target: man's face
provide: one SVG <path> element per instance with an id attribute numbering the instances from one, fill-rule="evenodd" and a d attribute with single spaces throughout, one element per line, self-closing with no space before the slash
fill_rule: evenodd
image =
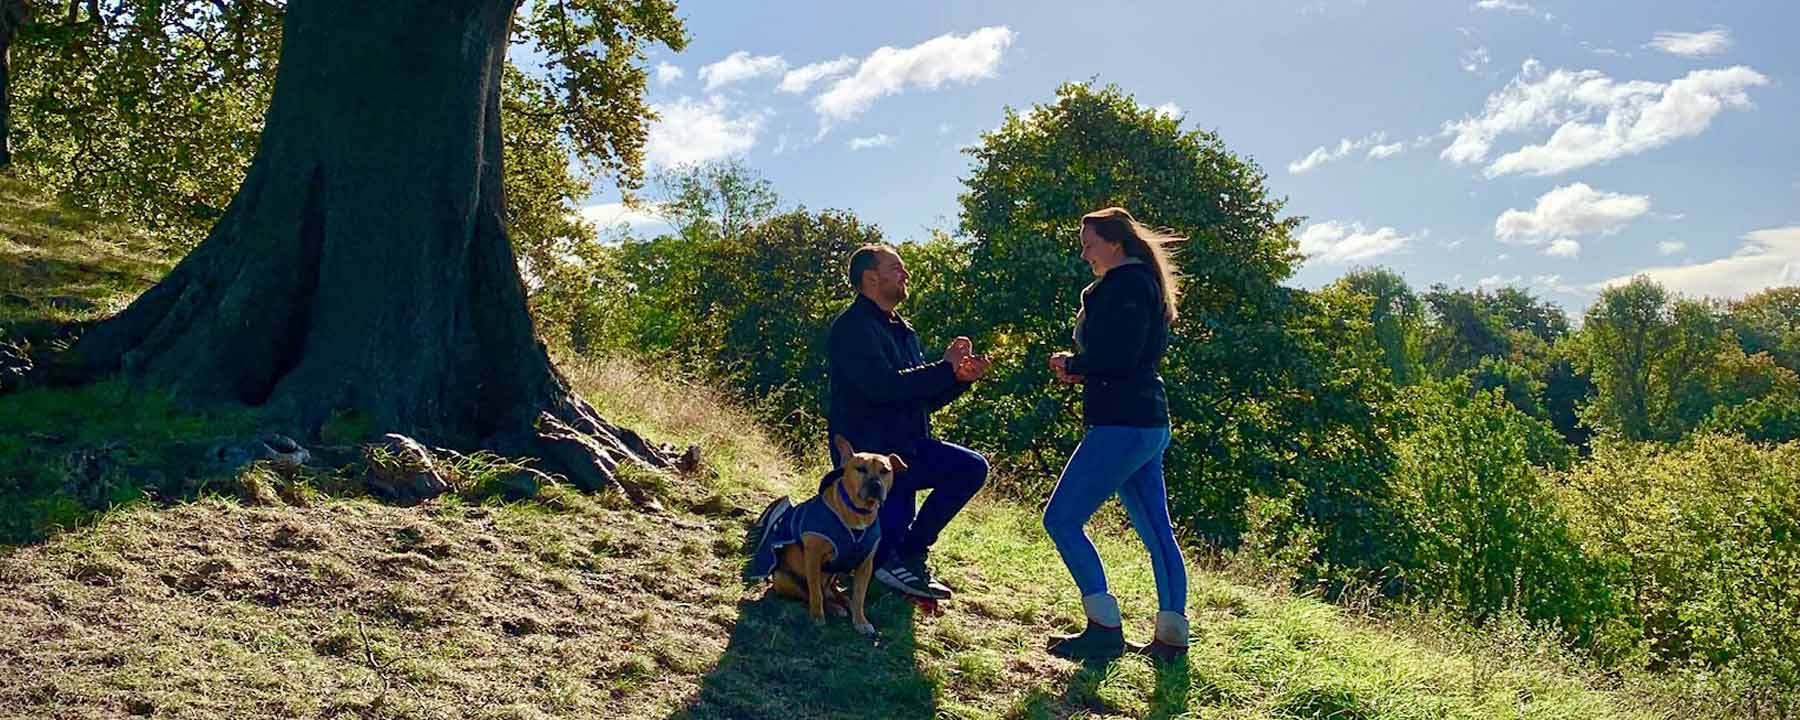
<path id="1" fill-rule="evenodd" d="M 875 298 L 886 301 L 891 304 L 897 304 L 907 298 L 907 280 L 909 276 L 901 259 L 895 254 L 883 252 L 879 254 L 875 267 L 866 273 L 864 280 L 866 292 Z"/>

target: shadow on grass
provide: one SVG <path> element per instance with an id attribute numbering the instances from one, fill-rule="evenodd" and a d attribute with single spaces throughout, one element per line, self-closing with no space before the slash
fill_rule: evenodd
<path id="1" fill-rule="evenodd" d="M 1129 709 L 1118 707 L 1108 701 L 1101 688 L 1118 663 L 1146 661 L 1133 659 L 1122 659 L 1109 662 L 1087 662 L 1069 678 L 1060 694 L 1050 690 L 1038 689 L 1028 693 L 1018 712 L 1008 716 L 1034 720 L 1069 717 L 1078 710 L 1111 715 L 1126 713 Z M 1141 717 L 1151 720 L 1167 720 L 1188 714 L 1192 679 L 1190 665 L 1185 658 L 1166 664 L 1154 664 L 1155 686 L 1148 699 L 1148 709 Z"/>
<path id="2" fill-rule="evenodd" d="M 714 669 L 708 673 L 690 705 L 672 714 L 670 720 L 698 720 L 704 718 L 764 718 L 794 720 L 805 718 L 931 718 L 936 714 L 934 685 L 918 671 L 915 660 L 914 607 L 896 594 L 880 588 L 871 588 L 867 613 L 881 634 L 874 643 L 854 632 L 847 619 L 831 617 L 817 626 L 808 618 L 803 603 L 771 594 L 739 602 L 739 616 L 724 652 Z"/>
<path id="3" fill-rule="evenodd" d="M 238 436 L 257 429 L 254 412 L 235 408 L 192 408 L 179 403 L 168 393 L 139 388 L 121 379 L 115 378 L 70 388 L 35 387 L 0 395 L 0 546 L 39 543 L 63 531 L 90 524 L 113 507 L 150 497 L 162 502 L 176 502 L 200 496 L 224 477 L 207 466 L 207 444 L 221 437 Z"/>

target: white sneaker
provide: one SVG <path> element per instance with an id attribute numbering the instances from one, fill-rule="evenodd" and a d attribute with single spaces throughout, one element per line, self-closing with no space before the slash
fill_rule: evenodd
<path id="1" fill-rule="evenodd" d="M 917 597 L 939 600 L 951 597 L 948 588 L 918 575 L 914 570 L 897 561 L 892 561 L 874 572 L 875 578 L 889 587 L 899 592 Z"/>

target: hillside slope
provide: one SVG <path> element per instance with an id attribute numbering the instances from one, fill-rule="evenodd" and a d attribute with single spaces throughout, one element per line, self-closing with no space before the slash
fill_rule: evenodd
<path id="1" fill-rule="evenodd" d="M 933 558 L 960 593 L 941 615 L 924 616 L 888 592 L 872 592 L 871 616 L 882 636 L 870 644 L 839 620 L 815 627 L 800 606 L 739 583 L 740 543 L 751 513 L 775 493 L 807 489 L 819 467 L 801 467 L 778 452 L 750 418 L 710 391 L 621 361 L 563 360 L 572 379 L 605 414 L 661 441 L 701 445 L 709 472 L 664 481 L 667 515 L 646 515 L 607 495 L 589 496 L 555 485 L 530 501 L 477 503 L 452 495 L 409 509 L 382 504 L 319 478 L 270 493 L 210 494 L 200 482 L 196 497 L 132 502 L 25 545 L 0 549 L 0 718 L 213 717 L 540 718 L 930 718 L 1194 717 L 1199 718 L 1588 718 L 1656 716 L 1626 695 L 1528 643 L 1462 641 L 1353 616 L 1330 605 L 1236 582 L 1225 574 L 1195 567 L 1190 602 L 1196 638 L 1189 662 L 1159 669 L 1137 658 L 1091 667 L 1049 658 L 1040 649 L 1043 636 L 1078 623 L 1077 594 L 1031 509 L 985 495 L 948 530 Z M 154 277 L 161 264 L 133 265 L 126 231 L 58 209 L 12 183 L 0 186 L 0 278 L 16 301 L 0 323 L 87 317 L 116 307 Z M 1094 528 L 1135 640 L 1147 636 L 1154 595 L 1145 553 L 1115 515 Z M 0 396 L 0 456 L 16 462 L 50 433 L 89 441 L 74 428 L 33 426 L 24 410 L 54 406 L 59 397 L 35 391 Z M 71 423 L 67 415 L 43 414 L 43 424 Z M 52 297 L 81 297 L 93 306 L 50 301 Z"/>

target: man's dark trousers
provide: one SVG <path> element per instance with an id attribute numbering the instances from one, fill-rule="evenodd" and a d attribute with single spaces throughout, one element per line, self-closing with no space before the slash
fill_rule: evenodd
<path id="1" fill-rule="evenodd" d="M 878 548 L 874 566 L 880 567 L 896 556 L 903 559 L 922 553 L 935 543 L 941 530 L 979 490 L 985 482 L 989 469 L 986 459 L 968 448 L 935 439 L 926 438 L 916 441 L 912 450 L 897 453 L 909 468 L 896 475 L 893 488 L 878 513 L 883 539 Z M 917 502 L 917 493 L 932 490 L 921 507 Z M 831 444 L 833 465 L 841 464 L 835 444 Z"/>

